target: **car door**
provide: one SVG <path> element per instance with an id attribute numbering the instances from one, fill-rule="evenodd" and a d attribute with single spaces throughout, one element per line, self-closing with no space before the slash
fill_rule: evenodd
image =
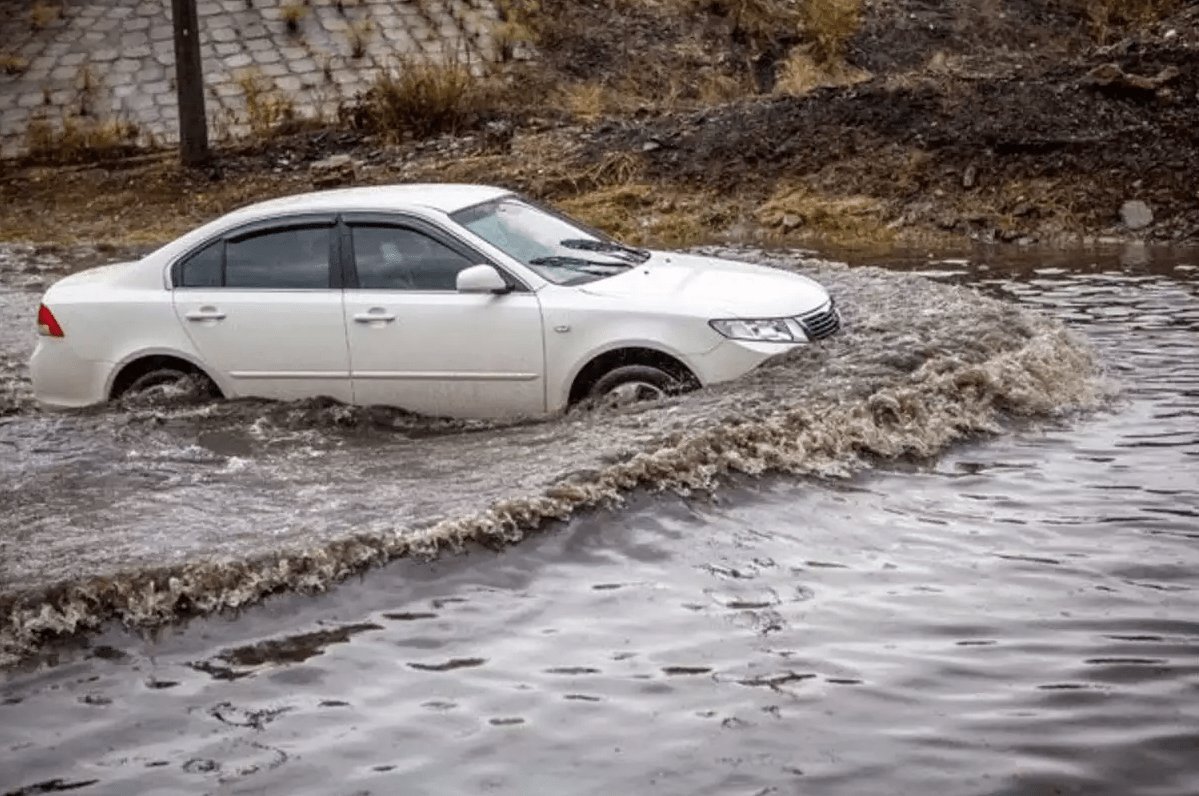
<path id="1" fill-rule="evenodd" d="M 283 399 L 325 396 L 348 402 L 352 400 L 341 283 L 341 267 L 333 267 L 341 240 L 332 216 L 296 218 L 244 228 L 212 242 L 178 262 L 173 270 L 175 312 L 206 367 L 218 372 L 235 395 Z"/>
<path id="2" fill-rule="evenodd" d="M 464 294 L 455 290 L 458 271 L 488 261 L 462 242 L 428 222 L 392 217 L 347 217 L 342 233 L 346 268 L 345 312 L 355 402 L 363 404 L 386 404 L 429 415 L 467 417 L 505 417 L 542 414 L 545 410 L 545 385 L 541 311 L 537 296 L 509 275 L 515 289 L 505 294 Z"/>

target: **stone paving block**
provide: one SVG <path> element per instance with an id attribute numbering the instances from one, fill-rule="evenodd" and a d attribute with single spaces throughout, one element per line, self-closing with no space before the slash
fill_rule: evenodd
<path id="1" fill-rule="evenodd" d="M 165 68 L 151 61 L 144 61 L 133 81 L 141 86 L 166 79 L 166 72 Z"/>
<path id="2" fill-rule="evenodd" d="M 283 75 L 276 78 L 275 83 L 279 90 L 287 92 L 298 92 L 302 90 L 303 84 L 300 78 L 292 75 Z"/>
<path id="3" fill-rule="evenodd" d="M 292 98 L 301 114 L 334 113 L 339 103 L 368 87 L 376 70 L 392 62 L 398 54 L 413 52 L 435 59 L 465 50 L 473 60 L 494 50 L 491 28 L 498 17 L 493 0 L 443 3 L 438 0 L 358 0 L 344 16 L 333 9 L 333 0 L 312 1 L 301 39 L 285 30 L 280 21 L 282 0 L 199 0 L 202 48 L 211 127 L 236 130 L 245 107 L 236 75 L 250 66 Z M 81 68 L 86 66 L 97 89 L 87 98 L 95 114 L 121 112 L 145 131 L 158 128 L 175 137 L 173 31 L 168 0 L 72 0 L 65 23 L 33 33 L 22 16 L 7 23 L 0 16 L 0 41 L 31 63 L 26 75 L 0 83 L 0 149 L 23 145 L 23 131 L 30 113 L 43 114 L 43 86 L 49 91 L 53 106 L 68 106 L 77 101 Z M 349 23 L 367 18 L 373 23 L 363 58 L 350 58 Z M 326 63 L 331 64 L 333 80 L 325 75 Z"/>
<path id="4" fill-rule="evenodd" d="M 155 103 L 154 98 L 147 94 L 143 93 L 138 93 L 128 99 L 127 104 L 128 109 L 134 111 L 144 111 L 153 107 Z"/>
<path id="5" fill-rule="evenodd" d="M 144 32 L 132 32 L 130 33 L 123 33 L 120 37 L 120 47 L 122 55 L 127 55 L 127 51 L 131 48 L 136 47 L 148 46 L 149 42 L 148 35 Z"/>
<path id="6" fill-rule="evenodd" d="M 48 74 L 49 79 L 57 81 L 68 81 L 73 79 L 77 71 L 77 67 L 71 66 L 58 66 L 51 70 Z"/>

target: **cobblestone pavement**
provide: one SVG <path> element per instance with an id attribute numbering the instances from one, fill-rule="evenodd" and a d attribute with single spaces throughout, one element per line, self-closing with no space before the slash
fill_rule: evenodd
<path id="1" fill-rule="evenodd" d="M 218 138 L 246 132 L 246 89 L 289 100 L 301 115 L 331 114 L 340 102 L 365 89 L 375 73 L 401 55 L 435 59 L 451 57 L 480 63 L 491 58 L 495 47 L 492 32 L 499 15 L 489 0 L 199 0 L 198 7 L 210 134 Z M 30 121 L 43 119 L 57 127 L 65 117 L 133 123 L 142 139 L 169 141 L 176 137 L 177 114 L 170 0 L 84 0 L 61 4 L 44 0 L 0 0 L 0 154 L 11 156 L 25 151 Z M 300 15 L 292 30 L 286 21 L 292 10 Z"/>

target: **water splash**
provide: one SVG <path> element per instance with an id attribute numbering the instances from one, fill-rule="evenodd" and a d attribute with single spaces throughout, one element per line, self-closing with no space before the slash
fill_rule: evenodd
<path id="1" fill-rule="evenodd" d="M 390 410 L 352 408 L 321 401 L 275 404 L 247 402 L 116 407 L 74 419 L 101 428 L 151 426 L 183 448 L 198 427 L 248 439 L 247 448 L 225 456 L 239 473 L 249 462 L 313 470 L 323 479 L 357 479 L 363 460 L 395 461 L 397 474 L 420 460 L 423 472 L 392 497 L 393 485 L 379 482 L 369 521 L 356 531 L 337 524 L 345 507 L 314 508 L 318 526 L 249 541 L 221 539 L 219 546 L 183 551 L 170 566 L 152 564 L 162 549 L 143 545 L 141 557 L 100 559 L 59 583 L 39 583 L 0 595 L 0 655 L 14 660 L 54 638 L 93 629 L 112 619 L 139 629 L 249 604 L 281 591 L 319 592 L 345 578 L 402 556 L 434 556 L 470 545 L 504 546 L 580 511 L 617 505 L 634 490 L 712 491 L 730 474 L 758 475 L 769 472 L 821 477 L 841 477 L 881 460 L 928 459 L 963 437 L 999 432 L 1011 418 L 1043 418 L 1096 406 L 1105 392 L 1091 348 L 1057 322 L 967 289 L 874 269 L 760 255 L 755 258 L 802 270 L 827 285 L 845 310 L 846 332 L 835 339 L 777 358 L 739 382 L 641 407 L 574 413 L 546 423 L 501 426 L 432 420 Z M 388 512 L 416 490 L 445 492 L 441 517 Z M 265 489 L 250 497 L 268 509 L 302 499 L 295 494 L 273 495 Z M 319 451 L 312 464 L 292 461 L 300 448 Z M 16 413 L 17 423 L 32 411 L 22 402 Z"/>

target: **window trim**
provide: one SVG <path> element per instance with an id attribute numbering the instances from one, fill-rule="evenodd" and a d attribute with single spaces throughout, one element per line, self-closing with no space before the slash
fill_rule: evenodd
<path id="1" fill-rule="evenodd" d="M 423 234 L 468 260 L 473 265 L 489 265 L 496 269 L 514 293 L 531 293 L 531 289 L 525 281 L 457 235 L 441 226 L 424 218 L 406 213 L 394 212 L 356 212 L 342 214 L 337 221 L 341 231 L 341 259 L 342 283 L 344 289 L 411 294 L 457 294 L 457 290 L 426 290 L 360 287 L 353 245 L 352 229 L 357 226 L 389 227 L 409 230 Z"/>
<path id="2" fill-rule="evenodd" d="M 255 220 L 224 230 L 205 239 L 177 257 L 170 263 L 169 270 L 172 290 L 183 290 L 279 292 L 310 292 L 322 290 L 341 290 L 344 284 L 343 268 L 338 267 L 342 260 L 342 237 L 337 232 L 341 216 L 331 213 L 305 213 L 295 215 Z M 226 286 L 227 245 L 250 237 L 299 228 L 322 228 L 329 228 L 329 250 L 327 263 L 329 267 L 329 284 L 326 288 L 232 287 Z M 183 276 L 183 263 L 218 241 L 221 245 L 221 284 L 217 286 L 189 286 L 181 284 Z"/>

